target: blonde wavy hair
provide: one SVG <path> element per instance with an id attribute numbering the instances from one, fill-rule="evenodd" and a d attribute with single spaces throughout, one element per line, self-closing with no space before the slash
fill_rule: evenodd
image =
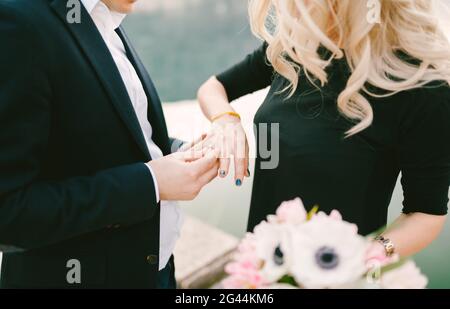
<path id="1" fill-rule="evenodd" d="M 290 90 L 290 97 L 299 86 L 299 73 L 303 72 L 310 81 L 319 80 L 322 86 L 329 82 L 325 69 L 333 60 L 345 57 L 351 71 L 346 87 L 339 96 L 337 102 L 339 112 L 357 124 L 346 133 L 350 136 L 362 131 L 373 123 L 373 110 L 364 93 L 374 97 L 390 96 L 405 90 L 421 87 L 430 82 L 438 80 L 450 83 L 450 26 L 448 22 L 450 15 L 448 0 L 250 0 L 249 10 L 252 30 L 257 36 L 268 43 L 267 56 L 275 71 L 291 82 L 285 90 Z M 324 59 L 318 54 L 321 45 L 331 52 L 330 58 Z M 370 21 L 371 10 L 378 10 L 379 22 Z M 383 94 L 371 92 L 367 84 L 383 90 Z M 399 51 L 418 61 L 413 63 L 400 56 Z"/>

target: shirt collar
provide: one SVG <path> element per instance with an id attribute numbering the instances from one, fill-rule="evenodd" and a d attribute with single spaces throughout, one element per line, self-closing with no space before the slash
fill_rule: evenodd
<path id="1" fill-rule="evenodd" d="M 94 20 L 94 22 L 101 22 L 106 28 L 112 28 L 108 30 L 114 30 L 118 28 L 126 16 L 126 14 L 122 14 L 117 12 L 112 11 L 100 0 L 81 0 L 84 6 L 90 15 Z"/>
<path id="2" fill-rule="evenodd" d="M 91 14 L 96 5 L 102 0 L 81 0 L 81 1 L 88 12 L 90 14 Z"/>

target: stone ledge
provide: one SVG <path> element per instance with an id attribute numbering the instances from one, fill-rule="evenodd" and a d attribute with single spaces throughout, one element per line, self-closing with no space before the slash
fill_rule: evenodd
<path id="1" fill-rule="evenodd" d="M 175 250 L 176 276 L 179 288 L 185 289 L 200 288 L 206 288 L 211 286 L 221 280 L 224 274 L 224 267 L 230 260 L 238 244 L 238 239 L 192 217 L 187 217 L 184 224 L 179 241 Z"/>

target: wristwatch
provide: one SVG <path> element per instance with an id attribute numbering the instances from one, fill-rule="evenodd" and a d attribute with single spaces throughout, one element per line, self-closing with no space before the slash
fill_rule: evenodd
<path id="1" fill-rule="evenodd" d="M 387 256 L 390 257 L 395 253 L 395 246 L 393 242 L 389 239 L 388 239 L 381 235 L 380 235 L 376 237 L 375 240 L 384 246 L 386 253 Z"/>

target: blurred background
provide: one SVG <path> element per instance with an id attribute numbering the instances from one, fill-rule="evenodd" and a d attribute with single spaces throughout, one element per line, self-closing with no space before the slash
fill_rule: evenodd
<path id="1" fill-rule="evenodd" d="M 163 102 L 170 132 L 172 136 L 190 140 L 208 129 L 208 125 L 201 115 L 200 111 L 194 100 L 199 86 L 210 76 L 221 71 L 240 60 L 261 43 L 251 35 L 248 23 L 246 1 L 238 0 L 140 0 L 138 7 L 138 12 L 126 18 L 124 26 L 139 52 L 157 87 Z M 187 213 L 225 232 L 240 238 L 245 233 L 251 190 L 251 179 L 247 180 L 242 188 L 235 188 L 231 179 L 216 181 L 206 188 L 195 202 L 182 204 Z M 416 261 L 430 280 L 429 288 L 450 288 L 450 224 L 440 238 L 427 250 L 416 257 Z M 254 113 L 264 98 L 264 91 L 233 103 L 241 114 L 249 135 L 253 138 L 251 125 Z M 399 215 L 402 201 L 402 192 L 398 186 L 393 199 L 390 218 L 392 219 Z"/>

